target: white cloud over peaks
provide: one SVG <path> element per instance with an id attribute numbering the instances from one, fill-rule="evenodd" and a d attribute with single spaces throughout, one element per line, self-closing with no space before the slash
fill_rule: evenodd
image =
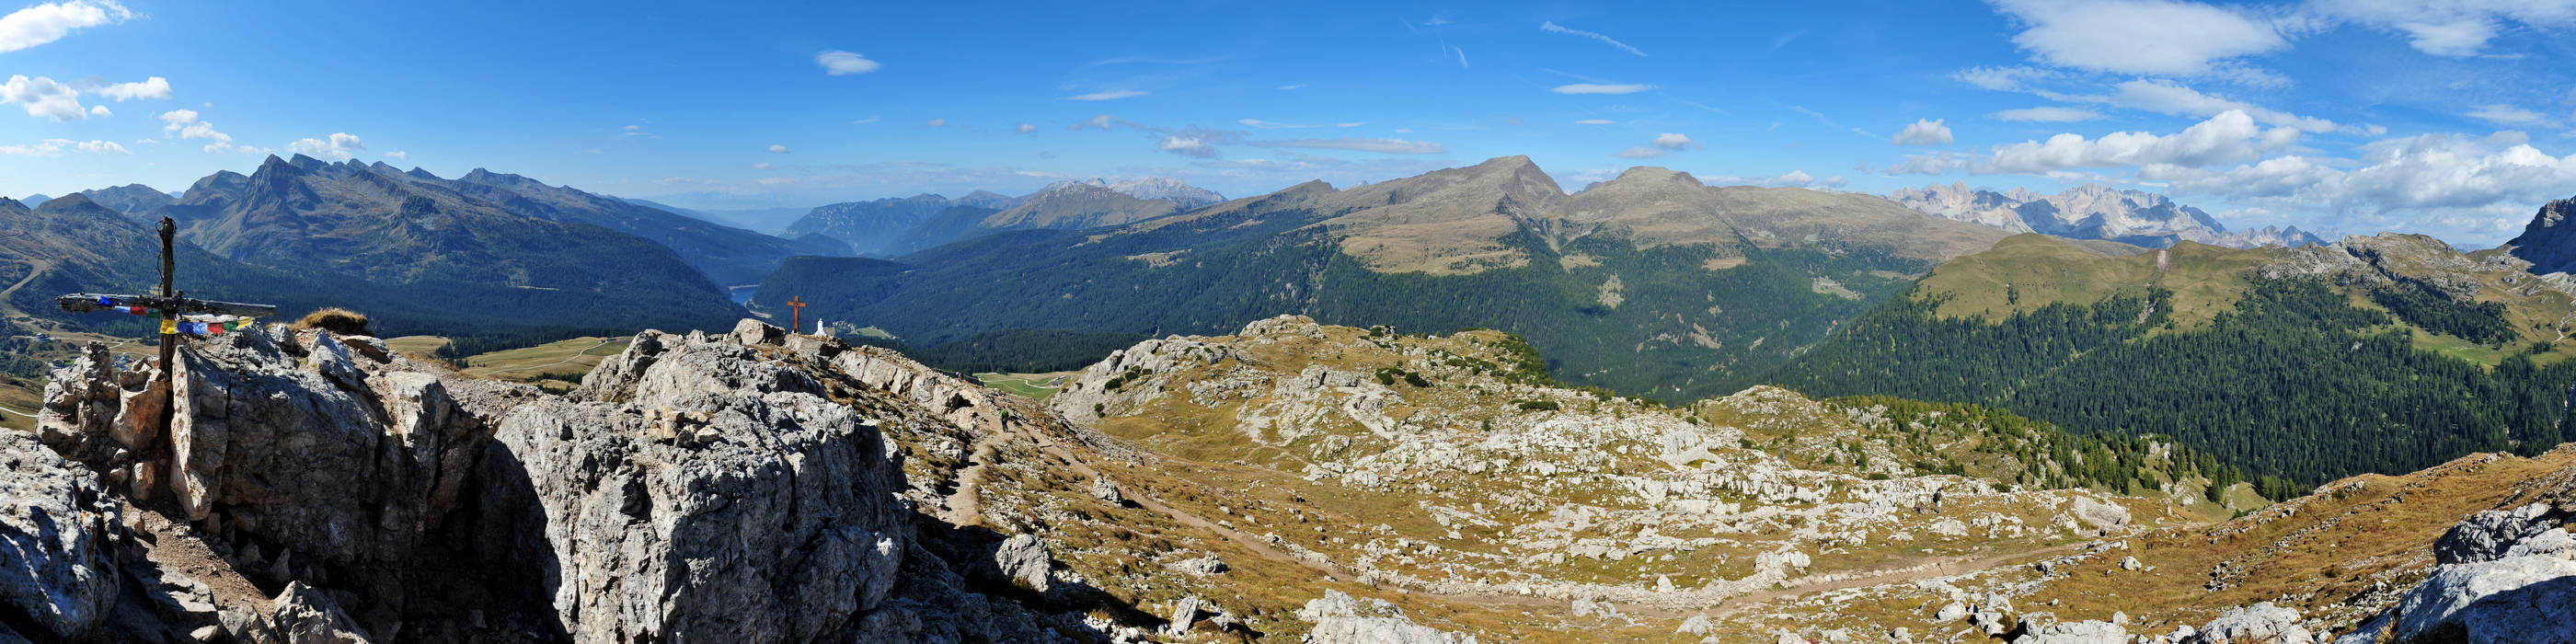
<path id="1" fill-rule="evenodd" d="M 2270 24 L 2230 9 L 2197 3 L 2166 0 L 1991 0 L 1994 7 L 2026 28 L 2011 39 L 2036 62 L 2055 66 L 2126 74 L 2197 75 L 2231 71 L 2233 59 L 2285 48 L 2289 44 Z"/>
<path id="2" fill-rule="evenodd" d="M 1068 100 L 1087 101 L 1100 101 L 1121 99 L 1145 95 L 1149 92 L 1137 90 L 1111 90 L 1083 94 L 1067 97 Z"/>
<path id="3" fill-rule="evenodd" d="M 1918 119 L 1918 121 L 1908 125 L 1894 137 L 1893 142 L 1898 145 L 1946 145 L 1954 142 L 1953 133 L 1944 124 L 1945 119 L 1928 120 Z"/>
<path id="4" fill-rule="evenodd" d="M 1882 170 L 1887 175 L 1905 175 L 1909 174 L 1938 175 L 1968 169 L 1974 162 L 1973 156 L 1956 152 L 1943 151 L 1939 153 L 1910 155 Z"/>
<path id="5" fill-rule="evenodd" d="M 114 142 L 101 140 L 79 141 L 64 139 L 49 139 L 31 146 L 0 146 L 0 154 L 23 156 L 58 156 L 67 148 L 85 153 L 96 154 L 131 154 L 128 150 L 121 145 Z"/>
<path id="6" fill-rule="evenodd" d="M 2325 21 L 2342 21 L 2407 35 L 2413 48 L 2429 54 L 2455 57 L 2476 55 L 2510 22 L 2546 27 L 2576 27 L 2576 0 L 2314 0 L 2305 9 Z"/>
<path id="7" fill-rule="evenodd" d="M 2188 87 L 2168 81 L 2139 79 L 2121 83 L 2116 94 L 2108 98 L 2109 103 L 2173 115 L 2209 117 L 2228 111 L 2242 111 L 2262 123 L 2278 127 L 2289 127 L 2308 132 L 2327 132 L 2336 129 L 2336 123 L 2323 119 L 2300 116 L 2203 93 Z"/>
<path id="8" fill-rule="evenodd" d="M 78 102 L 79 90 L 46 77 L 31 78 L 21 75 L 14 75 L 4 84 L 0 84 L 0 103 L 15 103 L 20 105 L 28 115 L 44 117 L 57 122 L 84 120 L 88 112 Z"/>
<path id="9" fill-rule="evenodd" d="M 172 97 L 172 89 L 166 78 L 155 76 L 141 82 L 133 82 L 102 85 L 92 88 L 82 88 L 96 94 L 119 102 L 139 99 L 166 100 Z"/>
<path id="10" fill-rule="evenodd" d="M 345 133 L 334 133 L 326 140 L 307 138 L 290 143 L 285 148 L 288 152 L 333 160 L 346 160 L 352 158 L 355 152 L 366 150 L 359 137 Z"/>
<path id="11" fill-rule="evenodd" d="M 1625 159 L 1646 159 L 1664 156 L 1668 151 L 1644 146 L 1635 146 L 1628 149 L 1615 153 L 1614 156 Z"/>
<path id="12" fill-rule="evenodd" d="M 214 129 L 212 123 L 200 120 L 198 113 L 192 110 L 180 109 L 160 114 L 156 117 L 165 123 L 164 131 L 177 134 L 179 139 L 209 139 L 209 143 L 203 147 L 205 152 L 214 153 L 229 151 L 234 148 L 232 137 Z"/>
<path id="13" fill-rule="evenodd" d="M 132 12 L 112 1 L 74 0 L 70 2 L 42 4 L 22 9 L 0 17 L 0 52 L 15 51 L 48 43 L 60 39 L 75 30 L 88 27 L 120 23 L 133 17 Z"/>
<path id="14" fill-rule="evenodd" d="M 1196 136 L 1172 135 L 1164 138 L 1157 146 L 1158 151 L 1166 152 L 1196 158 L 1212 158 L 1218 155 L 1216 148 L 1204 139 Z"/>
<path id="15" fill-rule="evenodd" d="M 2017 122 L 2076 122 L 2105 118 L 2102 114 L 2087 109 L 2051 106 L 2044 107 L 2013 109 L 1996 112 L 1992 116 L 1999 120 Z"/>
<path id="16" fill-rule="evenodd" d="M 788 152 L 788 148 L 782 144 L 774 144 L 767 146 L 766 151 L 775 154 L 783 154 Z"/>
<path id="17" fill-rule="evenodd" d="M 1551 89 L 1554 93 L 1575 95 L 1590 94 L 1607 94 L 1618 95 L 1636 93 L 1652 89 L 1656 86 L 1644 84 L 1612 84 L 1579 83 L 1559 86 Z"/>
<path id="18" fill-rule="evenodd" d="M 1661 133 L 1653 139 L 1653 143 L 1656 147 L 1667 150 L 1678 150 L 1698 149 L 1700 146 L 1685 135 L 1676 133 Z"/>
<path id="19" fill-rule="evenodd" d="M 1249 141 L 1250 145 L 1284 148 L 1332 149 L 1393 154 L 1440 154 L 1446 152 L 1445 146 L 1436 142 L 1381 138 L 1342 137 L 1323 139 L 1298 139 L 1267 141 Z"/>
<path id="20" fill-rule="evenodd" d="M 1645 52 L 1602 34 L 1588 31 L 1567 28 L 1548 21 L 1541 24 L 1540 29 L 1545 32 L 1567 34 L 1597 40 L 1629 53 L 1642 57 L 1649 56 Z"/>
<path id="21" fill-rule="evenodd" d="M 862 74 L 874 71 L 881 67 L 880 62 L 865 58 L 862 54 L 838 50 L 827 50 L 816 55 L 814 61 L 825 70 L 827 74 L 833 76 Z"/>
<path id="22" fill-rule="evenodd" d="M 2498 124 L 2513 126 L 2526 126 L 2542 124 L 2550 118 L 2540 113 L 2507 105 L 2481 105 L 2465 115 Z"/>
<path id="23" fill-rule="evenodd" d="M 2090 140 L 2075 134 L 2059 134 L 2043 142 L 2031 141 L 1994 147 L 1992 155 L 1974 168 L 1981 173 L 2037 173 L 2088 167 L 2141 167 L 2158 164 L 2192 168 L 2251 160 L 2265 151 L 2295 143 L 2299 132 L 2289 128 L 2262 129 L 2246 112 L 2230 110 L 2174 134 L 2161 136 L 2144 132 L 2118 132 Z"/>
<path id="24" fill-rule="evenodd" d="M 408 158 L 407 152 L 401 151 L 389 151 L 382 153 L 382 156 L 398 160 L 407 160 Z"/>

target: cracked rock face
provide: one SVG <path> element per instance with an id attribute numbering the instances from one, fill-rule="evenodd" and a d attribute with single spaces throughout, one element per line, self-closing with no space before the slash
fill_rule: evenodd
<path id="1" fill-rule="evenodd" d="M 0 569 L 0 610 L 12 610 L 31 619 L 42 631 L 31 635 L 67 638 L 87 631 L 105 617 L 117 594 L 118 582 L 107 550 L 117 511 L 101 490 L 95 476 L 39 444 L 32 436 L 0 429 L 0 510 Z"/>
<path id="2" fill-rule="evenodd" d="M 663 336 L 642 338 L 585 382 L 584 389 L 612 402 L 545 401 L 521 407 L 502 422 L 498 438 L 507 455 L 489 465 L 496 481 L 517 476 L 544 516 L 554 569 L 553 603 L 574 639 L 586 641 L 741 639 L 751 641 L 808 641 L 844 631 L 888 597 L 908 546 L 907 508 L 897 496 L 906 484 L 875 425 L 826 397 L 822 386 L 808 375 L 760 358 L 756 346 Z"/>

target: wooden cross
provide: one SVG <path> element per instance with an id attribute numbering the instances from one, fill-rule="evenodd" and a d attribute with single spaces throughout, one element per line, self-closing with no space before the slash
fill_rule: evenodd
<path id="1" fill-rule="evenodd" d="M 81 313 L 121 306 L 155 310 L 164 321 L 177 321 L 182 314 L 211 314 L 250 317 L 266 317 L 275 315 L 276 309 L 273 305 L 237 303 L 192 299 L 174 290 L 174 265 L 173 242 L 175 223 L 165 216 L 159 224 L 161 272 L 159 289 L 153 295 L 73 294 L 58 297 L 58 305 L 66 311 Z M 162 333 L 160 348 L 160 378 L 166 383 L 171 375 L 176 346 L 181 335 L 174 333 Z M 163 328 L 168 331 L 172 328 L 165 324 Z"/>
<path id="2" fill-rule="evenodd" d="M 801 301 L 801 296 L 791 297 L 791 300 L 785 304 L 795 310 L 792 313 L 792 322 L 789 328 L 789 333 L 797 333 L 801 327 L 801 310 L 809 304 Z"/>

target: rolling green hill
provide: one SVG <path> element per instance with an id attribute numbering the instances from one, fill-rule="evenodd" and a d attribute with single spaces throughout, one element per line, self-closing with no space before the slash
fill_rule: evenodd
<path id="1" fill-rule="evenodd" d="M 2541 452 L 2563 441 L 2576 344 L 2562 341 L 2570 293 L 2524 271 L 2528 265 L 2496 253 L 2461 254 L 2430 238 L 2382 234 L 2320 247 L 2236 250 L 2191 244 L 2118 258 L 2098 256 L 2048 238 L 2023 235 L 1944 265 L 1909 291 L 1843 328 L 1773 374 L 1768 380 L 1817 396 L 1879 394 L 2006 407 L 2080 432 L 2173 435 L 2251 471 L 2306 485 L 2357 473 L 2414 470 L 2474 451 Z"/>

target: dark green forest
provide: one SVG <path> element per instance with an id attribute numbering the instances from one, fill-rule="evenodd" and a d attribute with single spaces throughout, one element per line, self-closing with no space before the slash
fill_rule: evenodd
<path id="1" fill-rule="evenodd" d="M 2169 322 L 2169 293 L 2118 296 L 2087 306 L 2059 304 L 1994 320 L 1940 318 L 1936 298 L 1905 297 L 1860 318 L 1770 376 L 1775 383 L 1820 397 L 1875 394 L 2003 407 L 2080 432 L 2129 436 L 2159 434 L 2177 437 L 2232 465 L 2281 480 L 2265 483 L 2271 492 L 2366 472 L 2410 472 L 2479 450 L 2536 453 L 2561 442 L 2570 382 L 2576 380 L 2576 362 L 2536 367 L 2529 354 L 2512 355 L 2493 369 L 2412 347 L 2408 331 L 2386 312 L 2354 306 L 2345 294 L 2313 281 L 2258 281 L 2234 310 L 2199 328 L 2178 328 Z M 2493 318 L 2495 310 L 2469 304 L 2411 314 L 2410 319 Z M 2444 328 L 2479 328 L 2482 322 Z M 2429 308 L 2448 302 L 2415 302 Z"/>

